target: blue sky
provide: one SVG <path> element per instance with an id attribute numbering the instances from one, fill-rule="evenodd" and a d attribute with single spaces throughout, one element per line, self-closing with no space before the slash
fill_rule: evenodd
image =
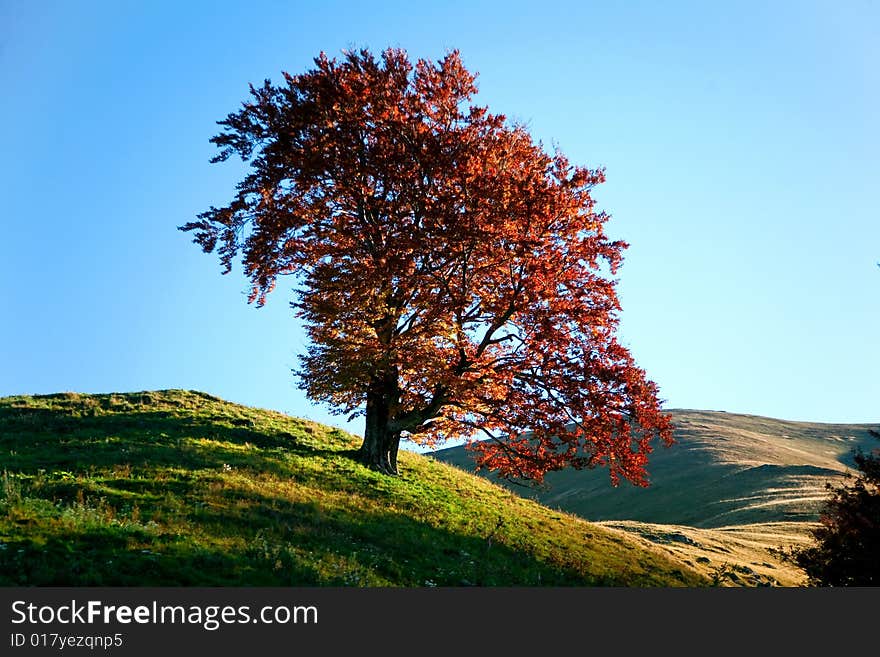
<path id="1" fill-rule="evenodd" d="M 350 2 L 121 3 L 0 1 L 0 128 L 2 132 L 0 236 L 0 396 L 64 391 L 99 392 L 191 387 L 249 405 L 271 408 L 360 431 L 360 425 L 308 404 L 289 373 L 306 342 L 288 306 L 290 286 L 283 281 L 262 310 L 246 304 L 246 284 L 239 272 L 222 277 L 215 257 L 202 254 L 177 227 L 211 205 L 226 204 L 243 170 L 240 164 L 209 165 L 216 122 L 246 99 L 248 83 L 305 70 L 321 50 L 334 54 L 347 47 L 404 47 L 412 57 L 438 58 L 454 47 L 479 77 L 479 102 L 522 122 L 549 147 L 556 143 L 575 163 L 605 167 L 608 179 L 595 196 L 610 215 L 608 234 L 631 243 L 620 275 L 621 337 L 660 388 L 667 406 L 727 410 L 801 421 L 880 422 L 880 222 L 878 218 L 880 67 L 880 5 L 870 2 L 609 3 L 605 2 Z"/>

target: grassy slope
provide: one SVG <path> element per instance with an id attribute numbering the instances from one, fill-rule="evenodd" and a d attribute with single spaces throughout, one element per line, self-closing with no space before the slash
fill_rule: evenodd
<path id="1" fill-rule="evenodd" d="M 812 543 L 808 530 L 812 524 L 804 522 L 770 522 L 728 526 L 715 529 L 696 528 L 684 525 L 657 524 L 634 521 L 605 521 L 598 524 L 604 527 L 624 531 L 634 538 L 664 551 L 696 569 L 720 585 L 729 586 L 798 586 L 806 584 L 806 577 L 802 571 L 781 559 L 777 551 L 781 548 Z"/>
<path id="2" fill-rule="evenodd" d="M 869 425 L 843 425 L 791 422 L 753 416 L 706 411 L 676 410 L 673 414 L 677 444 L 670 449 L 658 448 L 650 458 L 651 486 L 645 489 L 623 483 L 616 489 L 609 486 L 607 471 L 565 471 L 549 475 L 546 490 L 515 489 L 553 508 L 558 508 L 641 537 L 709 573 L 734 565 L 741 570 L 732 579 L 752 579 L 754 574 L 784 584 L 800 583 L 802 575 L 767 552 L 767 548 L 798 544 L 808 540 L 807 531 L 817 519 L 820 504 L 828 495 L 825 483 L 838 484 L 850 467 L 853 447 L 872 448 L 877 441 L 868 435 Z M 435 458 L 472 470 L 469 454 L 461 447 L 434 452 Z"/>
<path id="3" fill-rule="evenodd" d="M 129 394 L 81 395 L 75 393 L 0 398 L 0 585 L 327 585 L 350 586 L 575 585 L 664 586 L 706 584 L 706 580 L 679 561 L 614 529 L 605 529 L 522 498 L 481 478 L 412 453 L 401 454 L 402 477 L 388 478 L 367 470 L 350 458 L 358 439 L 341 431 L 276 413 L 232 404 L 198 392 L 169 390 Z"/>

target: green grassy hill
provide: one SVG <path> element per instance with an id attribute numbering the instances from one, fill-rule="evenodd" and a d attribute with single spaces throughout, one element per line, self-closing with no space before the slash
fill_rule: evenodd
<path id="1" fill-rule="evenodd" d="M 673 557 L 618 530 L 598 526 L 515 495 L 501 487 L 430 458 L 410 453 L 401 453 L 402 477 L 389 478 L 368 470 L 350 458 L 359 439 L 344 432 L 278 413 L 233 404 L 199 392 L 167 390 L 141 393 L 90 395 L 72 393 L 1 398 L 0 406 L 0 585 L 408 586 L 523 586 L 564 585 L 669 586 L 706 584 L 708 580 Z"/>
<path id="2" fill-rule="evenodd" d="M 538 489 L 514 488 L 518 493 L 551 507 L 571 512 L 609 528 L 620 529 L 679 558 L 707 574 L 722 570 L 730 572 L 734 581 L 756 579 L 792 585 L 802 582 L 802 574 L 773 555 L 771 549 L 801 544 L 809 540 L 808 531 L 818 518 L 820 505 L 829 495 L 825 484 L 839 485 L 851 469 L 853 448 L 873 449 L 878 443 L 867 431 L 878 426 L 792 422 L 754 416 L 711 411 L 673 410 L 675 445 L 670 448 L 658 447 L 649 458 L 650 486 L 642 489 L 625 483 L 611 489 L 606 470 L 564 471 L 548 475 L 545 487 Z M 473 471 L 471 456 L 462 446 L 433 452 L 433 458 Z"/>

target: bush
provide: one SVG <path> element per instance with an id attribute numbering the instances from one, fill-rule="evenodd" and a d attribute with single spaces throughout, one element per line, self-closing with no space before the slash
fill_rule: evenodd
<path id="1" fill-rule="evenodd" d="M 825 503 L 819 525 L 812 533 L 816 541 L 814 545 L 792 550 L 789 555 L 789 560 L 803 568 L 808 577 L 808 584 L 812 586 L 880 586 L 880 450 L 875 449 L 869 455 L 859 450 L 855 455 L 855 461 L 859 474 L 854 481 L 834 489 L 834 495 Z M 880 438 L 880 432 L 870 431 L 873 436 Z"/>

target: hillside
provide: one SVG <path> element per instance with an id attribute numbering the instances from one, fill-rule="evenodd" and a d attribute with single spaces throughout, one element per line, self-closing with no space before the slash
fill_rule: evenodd
<path id="1" fill-rule="evenodd" d="M 233 404 L 196 391 L 166 390 L 136 393 L 91 395 L 71 393 L 0 398 L 0 585 L 361 586 L 493 586 L 556 585 L 674 586 L 707 584 L 698 573 L 655 548 L 612 528 L 606 529 L 524 499 L 488 481 L 417 454 L 401 453 L 402 477 L 387 478 L 365 468 L 350 458 L 359 439 L 342 431 L 273 412 Z"/>
<path id="2" fill-rule="evenodd" d="M 867 432 L 878 425 L 847 425 L 792 422 L 754 416 L 709 411 L 675 410 L 673 414 L 675 445 L 670 448 L 657 447 L 649 459 L 650 486 L 642 489 L 623 482 L 616 488 L 610 487 L 607 470 L 563 471 L 547 475 L 545 488 L 529 491 L 519 486 L 517 490 L 553 508 L 561 508 L 591 520 L 628 520 L 709 528 L 765 522 L 817 520 L 820 502 L 827 497 L 825 483 L 837 484 L 852 465 L 851 454 L 855 447 L 870 448 L 877 442 Z M 438 460 L 473 470 L 470 455 L 463 446 L 431 453 Z"/>
<path id="3" fill-rule="evenodd" d="M 800 583 L 801 575 L 769 553 L 767 549 L 807 542 L 809 529 L 818 518 L 819 507 L 828 494 L 826 484 L 838 485 L 852 468 L 851 453 L 856 446 L 868 449 L 878 446 L 867 430 L 878 425 L 802 423 L 714 411 L 672 410 L 676 444 L 670 448 L 659 447 L 651 454 L 648 467 L 651 481 L 649 488 L 638 488 L 623 482 L 618 488 L 611 488 L 606 470 L 551 472 L 543 489 L 513 488 L 519 493 L 547 505 L 623 531 L 661 548 L 706 572 L 737 565 L 746 576 L 755 573 L 788 584 Z M 472 459 L 463 446 L 432 452 L 436 459 L 473 471 Z"/>

